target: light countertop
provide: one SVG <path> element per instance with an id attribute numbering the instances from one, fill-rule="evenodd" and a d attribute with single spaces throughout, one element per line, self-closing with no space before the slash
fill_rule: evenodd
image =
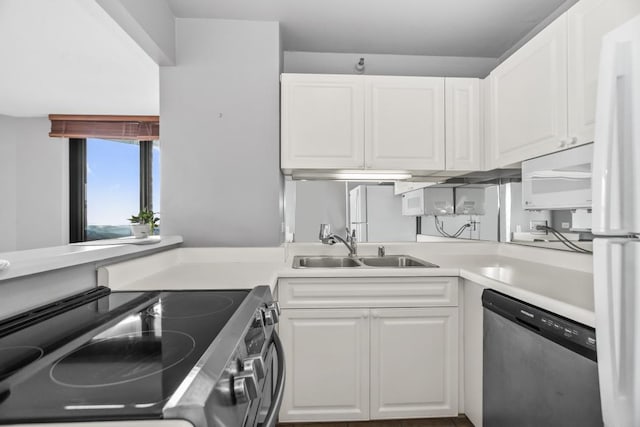
<path id="1" fill-rule="evenodd" d="M 51 247 L 9 252 L 0 252 L 0 260 L 9 261 L 0 271 L 0 285 L 3 280 L 13 279 L 25 276 L 89 263 L 106 262 L 110 259 L 130 255 L 156 251 L 167 248 L 176 247 L 182 243 L 182 236 L 154 236 L 144 239 L 136 239 L 126 238 L 87 242 Z"/>
<path id="2" fill-rule="evenodd" d="M 441 268 L 408 268 L 404 269 L 384 268 L 318 268 L 296 269 L 291 268 L 293 255 L 343 254 L 344 248 L 313 244 L 291 244 L 276 248 L 180 248 L 141 258 L 100 268 L 98 272 L 98 284 L 112 287 L 116 290 L 187 289 L 226 289 L 249 288 L 259 285 L 269 285 L 274 291 L 279 277 L 377 277 L 458 276 L 593 327 L 595 322 L 593 298 L 593 281 L 590 256 L 492 243 L 407 243 L 401 244 L 386 244 L 388 254 L 407 254 L 437 264 Z M 378 245 L 361 244 L 360 251 L 362 255 L 373 255 Z"/>

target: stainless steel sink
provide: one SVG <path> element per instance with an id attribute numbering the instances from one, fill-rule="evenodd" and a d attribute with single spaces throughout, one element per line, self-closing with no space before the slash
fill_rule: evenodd
<path id="1" fill-rule="evenodd" d="M 421 267 L 436 268 L 439 266 L 410 256 L 402 255 L 387 255 L 389 256 L 377 257 L 364 257 L 359 260 L 366 266 L 373 267 L 409 268 L 414 267 Z"/>
<path id="2" fill-rule="evenodd" d="M 363 265 L 356 260 L 358 259 L 347 257 L 339 257 L 319 256 L 315 257 L 305 256 L 295 256 L 293 266 L 295 268 L 341 268 L 360 267 Z"/>
<path id="3" fill-rule="evenodd" d="M 389 255 L 380 257 L 356 257 L 310 256 L 295 256 L 293 262 L 293 268 L 417 268 L 437 268 L 437 265 L 406 255 Z"/>

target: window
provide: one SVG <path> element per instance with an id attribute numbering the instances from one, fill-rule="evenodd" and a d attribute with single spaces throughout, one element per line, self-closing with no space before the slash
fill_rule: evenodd
<path id="1" fill-rule="evenodd" d="M 78 242 L 123 237 L 131 235 L 128 218 L 144 209 L 159 212 L 159 192 L 160 188 L 159 169 L 159 143 L 151 141 L 114 140 L 97 138 L 70 139 L 70 171 L 71 195 L 70 242 Z"/>
<path id="2" fill-rule="evenodd" d="M 85 240 L 95 240 L 121 237 L 130 235 L 126 219 L 138 210 L 140 195 L 140 146 L 138 141 L 127 141 L 123 142 L 100 139 L 86 139 L 86 208 L 87 224 L 85 228 Z"/>
<path id="3" fill-rule="evenodd" d="M 75 242 L 127 236 L 131 234 L 128 219 L 142 210 L 159 211 L 160 178 L 159 173 L 159 116 L 77 115 L 48 115 L 51 122 L 50 137 L 69 138 L 70 228 L 70 242 Z"/>

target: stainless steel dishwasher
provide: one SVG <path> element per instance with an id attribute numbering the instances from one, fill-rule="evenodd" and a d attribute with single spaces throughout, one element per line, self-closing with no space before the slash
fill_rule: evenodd
<path id="1" fill-rule="evenodd" d="M 579 427 L 603 426 L 599 392 L 595 333 L 594 329 L 491 290 L 485 290 L 482 295 L 484 328 L 483 339 L 483 427 Z"/>

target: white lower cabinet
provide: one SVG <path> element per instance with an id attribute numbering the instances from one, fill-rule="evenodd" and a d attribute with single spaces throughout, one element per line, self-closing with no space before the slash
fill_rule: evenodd
<path id="1" fill-rule="evenodd" d="M 456 416 L 458 412 L 458 310 L 454 307 L 443 308 L 391 309 L 379 309 L 371 310 L 371 384 L 370 388 L 371 406 L 370 413 L 371 419 L 428 417 L 433 416 Z"/>
<path id="2" fill-rule="evenodd" d="M 463 343 L 464 353 L 463 357 L 464 375 L 463 384 L 464 398 L 464 413 L 475 427 L 482 427 L 482 410 L 483 388 L 482 380 L 483 372 L 483 317 L 482 296 L 485 286 L 466 280 L 464 282 L 463 310 L 464 326 Z"/>
<path id="3" fill-rule="evenodd" d="M 285 352 L 287 371 L 285 393 L 281 410 L 280 421 L 322 420 L 326 421 L 347 420 L 368 420 L 369 411 L 369 311 L 365 309 L 296 309 L 282 311 L 279 331 Z"/>
<path id="4" fill-rule="evenodd" d="M 458 278 L 404 278 L 339 279 L 321 278 L 281 279 L 278 283 L 281 307 L 280 332 L 286 356 L 287 381 L 280 416 L 282 422 L 344 421 L 355 420 L 456 416 L 458 412 L 458 282 Z"/>

